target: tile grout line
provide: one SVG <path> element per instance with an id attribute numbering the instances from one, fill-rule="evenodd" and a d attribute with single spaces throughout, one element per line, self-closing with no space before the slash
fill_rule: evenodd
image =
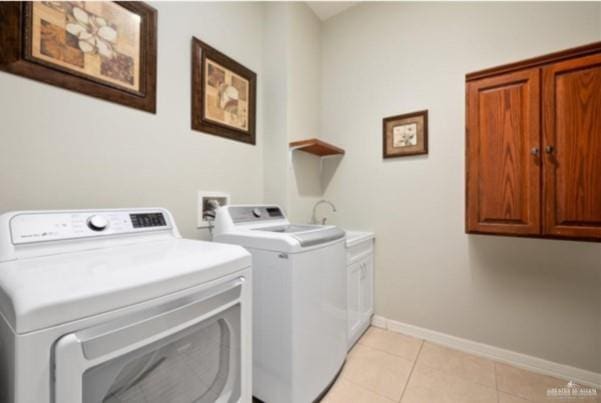
<path id="1" fill-rule="evenodd" d="M 407 384 L 410 377 L 414 366 L 421 351 L 424 341 L 425 340 L 420 339 L 416 339 L 420 341 L 420 346 L 417 354 L 415 359 L 413 360 L 408 359 L 408 358 L 391 353 L 389 351 L 373 347 L 363 343 L 357 342 L 356 345 L 360 345 L 370 350 L 384 354 L 389 356 L 407 361 L 412 362 L 412 367 L 409 374 L 407 380 Z M 368 391 L 393 402 L 395 402 L 391 398 L 385 395 L 381 394 L 378 390 L 372 389 L 358 383 L 353 380 L 344 377 L 344 380 L 355 385 L 356 386 Z M 402 397 L 404 391 L 404 387 L 401 396 Z"/>
<path id="2" fill-rule="evenodd" d="M 355 346 L 360 345 L 379 352 L 385 353 L 392 356 L 401 358 L 407 361 L 411 361 L 413 360 L 401 355 L 388 351 L 390 350 L 369 345 L 362 342 L 363 336 L 356 342 Z M 420 345 L 420 349 L 418 351 L 418 355 L 421 350 L 421 347 L 426 340 L 422 339 L 408 335 L 400 333 L 392 332 L 386 329 L 380 329 L 388 332 L 395 333 L 407 338 L 419 341 Z M 364 335 L 368 332 L 366 331 Z M 372 327 L 374 326 L 369 326 Z"/>
<path id="3" fill-rule="evenodd" d="M 381 398 L 383 398 L 389 401 L 394 402 L 393 400 L 386 396 L 381 394 L 378 392 L 364 386 L 352 380 L 345 378 L 343 380 L 363 390 L 368 392 Z"/>
<path id="4" fill-rule="evenodd" d="M 499 362 L 493 359 L 483 357 L 462 351 L 455 348 L 433 342 L 423 339 L 417 339 L 424 343 L 428 342 L 429 343 L 450 351 L 454 353 L 458 353 L 462 355 L 474 357 L 485 361 L 489 361 L 492 365 L 493 369 L 493 386 L 487 383 L 476 381 L 470 378 L 457 375 L 449 373 L 442 369 L 438 367 L 432 366 L 427 363 L 423 363 L 421 364 L 431 369 L 457 378 L 463 381 L 467 382 L 483 387 L 494 390 L 498 392 L 502 392 L 498 388 L 496 372 L 496 367 Z M 407 337 L 414 337 L 403 333 L 399 333 Z M 511 395 L 515 396 L 519 397 L 519 395 Z M 421 348 L 420 351 L 421 354 Z"/>
<path id="5" fill-rule="evenodd" d="M 365 344 L 361 344 L 362 346 L 375 351 L 389 355 L 398 358 L 402 359 L 406 361 L 413 361 L 413 360 L 401 355 L 393 353 L 387 350 L 375 347 Z M 421 348 L 421 344 L 423 343 L 423 340 L 419 340 L 421 341 L 420 346 L 420 350 Z"/>
<path id="6" fill-rule="evenodd" d="M 494 385 L 492 388 L 490 385 L 473 381 L 469 379 L 457 376 L 457 377 L 463 381 L 468 382 L 481 387 L 494 390 L 496 393 L 496 399 L 497 403 L 501 403 L 501 393 L 503 393 L 516 398 L 522 399 L 525 401 L 535 403 L 531 399 L 514 392 L 502 391 L 499 388 L 497 373 L 497 367 L 500 363 L 494 359 L 484 358 L 493 364 L 493 371 Z M 404 397 L 409 383 L 414 372 L 417 362 L 421 355 L 424 346 L 427 341 L 423 339 L 418 339 L 421 343 L 418 352 L 414 361 L 401 395 L 399 402 L 400 403 Z M 398 355 L 363 344 L 364 347 L 398 357 Z M 471 355 L 460 350 L 455 349 L 451 347 L 443 346 L 445 348 L 455 352 L 459 352 L 464 354 Z M 443 373 L 445 372 L 438 368 L 431 367 L 426 364 L 422 364 L 433 370 Z M 525 371 L 535 375 L 546 376 L 532 371 L 524 370 Z M 408 337 L 413 337 L 408 335 L 404 335 Z"/>
<path id="7" fill-rule="evenodd" d="M 425 345 L 425 340 L 421 339 L 421 343 L 417 354 L 413 363 L 410 371 L 405 384 L 402 391 L 399 401 L 399 403 L 403 400 L 405 393 L 407 389 L 412 376 L 418 360 L 423 348 L 424 343 Z"/>
<path id="8" fill-rule="evenodd" d="M 376 348 L 362 342 L 363 338 L 367 332 L 365 332 L 363 336 L 359 338 L 351 350 L 351 351 L 355 348 L 360 345 L 365 348 L 387 355 L 392 357 L 399 358 L 406 361 L 412 361 L 405 357 L 392 353 L 387 350 Z M 372 389 L 365 386 L 361 384 L 355 382 L 354 380 L 343 377 L 341 373 L 339 380 L 340 379 L 344 379 L 343 380 L 352 384 L 359 388 L 374 394 L 387 400 L 393 402 L 395 401 L 389 398 L 389 397 L 382 394 L 377 390 Z M 407 380 L 407 384 L 410 377 L 414 366 L 421 351 L 421 347 L 422 347 L 425 340 L 414 338 L 420 342 L 420 346 L 416 355 L 415 360 L 412 364 L 412 368 L 409 374 Z M 402 393 L 401 396 L 402 399 Z"/>
<path id="9" fill-rule="evenodd" d="M 495 360 L 485 359 L 492 364 L 493 384 L 477 382 L 473 379 L 452 374 L 446 372 L 440 368 L 432 367 L 424 362 L 420 365 L 425 365 L 429 368 L 436 371 L 449 376 L 455 377 L 459 380 L 469 383 L 475 386 L 482 387 L 495 392 L 494 402 L 500 403 L 500 391 L 498 390 L 498 386 L 496 372 L 496 364 Z M 417 360 L 421 358 L 421 354 L 424 350 L 426 340 L 402 334 L 418 341 L 419 346 L 414 359 L 410 360 L 412 363 L 411 368 L 407 377 L 407 382 L 403 386 L 399 402 L 404 398 L 410 381 L 415 371 Z M 406 357 L 393 353 L 386 349 L 370 345 L 360 339 L 357 344 L 362 346 L 364 348 L 390 356 L 403 359 L 408 360 Z M 440 346 L 455 353 L 459 353 L 471 357 L 472 355 L 450 347 L 444 346 Z M 380 396 L 387 397 L 380 394 L 378 390 L 374 390 L 370 388 L 366 388 L 348 379 L 346 380 L 367 390 L 372 391 Z M 512 395 L 512 396 L 521 397 L 518 395 Z"/>
<path id="10" fill-rule="evenodd" d="M 503 391 L 499 389 L 497 379 L 497 364 L 504 364 L 493 360 L 494 365 L 495 381 L 495 386 L 497 393 L 499 403 L 500 403 L 500 394 L 503 393 L 506 395 L 523 400 L 524 401 L 535 403 L 535 400 L 532 400 L 531 397 L 527 397 L 519 394 L 518 392 L 512 391 Z M 533 375 L 538 376 L 547 376 L 540 374 L 527 370 L 522 370 L 528 372 Z M 507 363 L 503 365 L 508 365 Z"/>
<path id="11" fill-rule="evenodd" d="M 355 345 L 355 346 L 360 345 L 366 348 L 382 353 L 398 358 L 400 358 L 406 361 L 413 361 L 413 359 L 408 358 L 402 355 L 390 352 L 390 351 L 383 348 L 380 348 L 366 344 L 359 339 Z M 418 350 L 418 356 L 421 349 L 421 347 L 425 341 L 424 339 L 421 339 L 410 336 L 402 335 L 404 336 L 419 341 L 420 347 Z"/>
<path id="12" fill-rule="evenodd" d="M 558 379 L 567 382 L 571 380 L 588 387 L 592 387 L 601 390 L 601 381 L 599 377 L 599 373 L 546 360 L 542 358 L 528 355 L 514 351 L 455 336 L 430 329 L 397 321 L 376 315 L 372 322 L 375 327 L 412 337 L 419 338 L 459 351 L 527 371 L 534 374 Z"/>
<path id="13" fill-rule="evenodd" d="M 493 361 L 493 369 L 494 379 L 495 389 L 497 396 L 497 403 L 501 403 L 500 392 L 498 388 L 497 373 L 497 366 L 496 362 Z"/>

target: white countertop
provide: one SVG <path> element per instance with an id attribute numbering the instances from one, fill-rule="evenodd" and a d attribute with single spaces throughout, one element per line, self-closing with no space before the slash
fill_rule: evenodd
<path id="1" fill-rule="evenodd" d="M 352 231 L 346 230 L 346 246 L 347 248 L 369 240 L 375 239 L 375 235 L 373 232 L 357 231 Z"/>

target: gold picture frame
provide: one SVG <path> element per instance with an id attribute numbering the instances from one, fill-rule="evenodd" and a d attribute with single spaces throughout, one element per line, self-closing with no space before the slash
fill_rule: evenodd
<path id="1" fill-rule="evenodd" d="M 383 158 L 393 158 L 406 156 L 428 154 L 428 111 L 424 110 L 395 116 L 387 117 L 383 119 Z"/>

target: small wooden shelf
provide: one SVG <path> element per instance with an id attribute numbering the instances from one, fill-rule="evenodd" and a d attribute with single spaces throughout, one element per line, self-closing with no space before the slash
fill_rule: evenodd
<path id="1" fill-rule="evenodd" d="M 320 140 L 316 138 L 312 138 L 312 139 L 290 142 L 289 146 L 291 150 L 298 150 L 310 153 L 321 157 L 325 156 L 340 155 L 345 155 L 345 150 Z"/>

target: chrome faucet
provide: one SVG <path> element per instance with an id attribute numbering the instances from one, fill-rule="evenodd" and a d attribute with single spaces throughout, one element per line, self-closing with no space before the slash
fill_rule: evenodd
<path id="1" fill-rule="evenodd" d="M 313 211 L 311 221 L 313 224 L 317 224 L 318 222 L 316 215 L 316 210 L 319 205 L 324 204 L 328 204 L 331 208 L 333 212 L 337 212 L 335 205 L 331 202 L 327 200 L 323 199 L 315 203 L 313 207 Z M 321 225 L 325 225 L 328 218 L 324 217 L 323 217 L 321 221 Z"/>

